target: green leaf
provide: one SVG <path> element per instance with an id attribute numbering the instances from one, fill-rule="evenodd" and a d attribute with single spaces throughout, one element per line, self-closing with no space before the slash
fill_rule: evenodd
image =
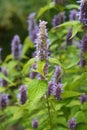
<path id="1" fill-rule="evenodd" d="M 78 27 L 78 24 L 80 27 L 81 23 L 78 21 L 74 21 L 76 20 L 72 21 L 64 22 L 63 24 L 56 26 L 56 28 L 63 27 L 74 27 L 72 26 Z"/>
<path id="2" fill-rule="evenodd" d="M 42 80 L 36 80 L 36 79 L 32 81 L 31 82 L 28 87 L 28 91 L 29 97 L 30 100 L 32 105 L 30 106 L 35 105 L 35 102 L 36 104 L 45 93 L 47 88 L 47 86 L 48 86 L 46 81 Z"/>
<path id="3" fill-rule="evenodd" d="M 77 124 L 78 123 L 87 122 L 86 119 L 84 112 L 80 111 L 78 111 L 74 116 L 76 119 Z"/>
<path id="4" fill-rule="evenodd" d="M 27 51 L 29 48 L 34 48 L 34 43 L 29 39 L 31 38 L 27 37 L 26 38 L 23 45 L 22 55 L 24 55 Z"/>
<path id="5" fill-rule="evenodd" d="M 49 61 L 50 63 L 59 65 L 63 67 L 59 60 L 56 58 L 49 58 Z"/>
<path id="6" fill-rule="evenodd" d="M 81 93 L 73 91 L 64 91 L 63 95 L 62 93 L 62 98 L 68 98 L 77 96 L 81 95 Z"/>
<path id="7" fill-rule="evenodd" d="M 46 62 L 44 61 L 38 61 L 37 69 L 37 73 L 38 71 L 43 77 L 44 75 L 44 69 Z"/>
<path id="8" fill-rule="evenodd" d="M 25 73 L 29 71 L 30 70 L 28 70 L 30 66 L 31 68 L 31 65 L 35 62 L 35 58 L 30 59 L 26 64 L 25 64 L 23 68 L 22 73 Z"/>
<path id="9" fill-rule="evenodd" d="M 40 9 L 38 14 L 37 15 L 37 19 L 39 19 L 44 13 L 50 9 L 54 8 L 54 6 L 53 2 L 48 5 Z"/>

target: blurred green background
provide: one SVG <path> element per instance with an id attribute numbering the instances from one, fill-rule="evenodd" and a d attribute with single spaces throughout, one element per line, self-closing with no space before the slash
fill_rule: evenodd
<path id="1" fill-rule="evenodd" d="M 14 35 L 17 34 L 20 36 L 22 44 L 24 40 L 28 34 L 27 25 L 27 19 L 28 15 L 32 12 L 38 12 L 38 10 L 42 7 L 47 4 L 48 1 L 46 0 L 0 0 L 0 47 L 4 48 L 3 49 L 3 57 L 5 57 L 7 53 L 8 55 L 10 52 L 11 45 L 11 41 Z"/>

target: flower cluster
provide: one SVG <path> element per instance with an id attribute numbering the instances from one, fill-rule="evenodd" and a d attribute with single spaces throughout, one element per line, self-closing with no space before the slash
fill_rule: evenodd
<path id="1" fill-rule="evenodd" d="M 54 16 L 53 21 L 52 19 L 52 23 L 53 27 L 55 27 L 63 23 L 64 21 L 65 23 L 65 17 L 66 19 L 65 14 L 65 12 L 62 12 Z"/>
<path id="2" fill-rule="evenodd" d="M 38 27 L 36 21 L 36 17 L 35 19 L 36 13 L 31 13 L 28 17 L 28 30 L 30 39 L 35 43 L 36 37 L 37 39 Z"/>
<path id="3" fill-rule="evenodd" d="M 13 38 L 11 46 L 11 48 L 13 59 L 18 60 L 20 60 L 21 59 L 22 47 L 19 36 L 17 35 L 16 34 Z"/>
<path id="4" fill-rule="evenodd" d="M 45 78 L 47 75 L 48 70 L 47 72 L 48 68 L 48 49 L 49 43 L 47 31 L 46 26 L 47 22 L 43 21 L 40 21 L 39 26 L 39 31 L 37 35 L 36 44 L 36 61 L 38 64 L 38 61 L 45 61 L 46 63 L 44 67 L 44 71 L 43 69 L 44 73 Z M 39 76 L 40 79 L 40 76 L 42 80 L 42 76 L 37 75 Z"/>
<path id="5" fill-rule="evenodd" d="M 48 97 L 52 94 L 54 95 L 55 99 L 56 99 L 60 100 L 61 98 L 61 94 L 63 91 L 61 82 L 61 78 L 62 70 L 60 66 L 55 66 L 55 69 L 54 74 L 51 80 L 50 82 L 49 80 L 47 93 Z"/>

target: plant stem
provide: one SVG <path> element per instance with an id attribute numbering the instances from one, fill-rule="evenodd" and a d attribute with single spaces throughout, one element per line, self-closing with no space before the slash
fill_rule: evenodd
<path id="1" fill-rule="evenodd" d="M 50 107 L 48 99 L 48 96 L 46 94 L 47 105 L 48 113 L 50 126 L 50 130 L 52 130 L 52 121 L 51 116 Z"/>

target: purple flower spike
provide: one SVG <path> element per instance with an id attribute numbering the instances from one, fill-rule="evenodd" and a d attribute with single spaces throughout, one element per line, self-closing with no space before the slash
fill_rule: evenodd
<path id="1" fill-rule="evenodd" d="M 54 16 L 53 21 L 52 19 L 52 23 L 53 27 L 55 27 L 63 23 L 64 22 L 66 17 L 65 16 L 65 12 L 62 12 Z"/>
<path id="2" fill-rule="evenodd" d="M 8 76 L 8 72 L 6 68 L 4 66 L 3 68 L 2 66 L 1 71 L 7 78 Z M 7 81 L 3 79 L 2 82 L 3 85 L 1 86 L 7 86 L 8 84 L 8 82 Z"/>
<path id="3" fill-rule="evenodd" d="M 36 129 L 37 127 L 38 129 L 38 119 L 33 119 L 32 124 L 32 128 Z"/>
<path id="4" fill-rule="evenodd" d="M 80 9 L 80 20 L 86 27 L 87 25 L 87 0 L 81 0 Z"/>
<path id="5" fill-rule="evenodd" d="M 60 66 L 55 66 L 55 71 L 54 72 L 53 79 L 51 79 L 55 82 L 53 83 L 57 83 L 61 82 L 61 78 L 62 70 Z"/>
<path id="6" fill-rule="evenodd" d="M 75 130 L 76 124 L 76 120 L 77 119 L 73 118 L 69 120 L 68 123 L 68 128 L 71 130 Z"/>
<path id="7" fill-rule="evenodd" d="M 63 92 L 62 88 L 62 84 L 58 83 L 57 85 L 53 86 L 53 94 L 55 98 L 55 99 L 60 100 L 61 98 L 61 93 Z"/>
<path id="8" fill-rule="evenodd" d="M 33 71 L 33 68 L 35 71 L 37 67 L 38 66 L 34 63 L 31 68 L 30 71 L 30 77 L 31 79 L 35 79 L 38 73 Z"/>
<path id="9" fill-rule="evenodd" d="M 6 108 L 6 107 L 8 103 L 8 95 L 4 93 L 3 92 L 0 96 L 0 106 L 2 109 Z"/>
<path id="10" fill-rule="evenodd" d="M 72 33 L 72 29 L 70 28 L 67 34 L 66 38 L 66 42 L 67 46 L 72 45 L 72 37 L 71 39 Z"/>
<path id="11" fill-rule="evenodd" d="M 70 13 L 69 18 L 71 21 L 74 20 L 78 20 L 77 14 L 78 14 L 76 10 L 71 10 Z"/>
<path id="12" fill-rule="evenodd" d="M 82 44 L 81 42 L 82 46 L 82 52 L 87 52 L 87 34 L 85 35 L 84 35 L 82 39 Z"/>
<path id="13" fill-rule="evenodd" d="M 47 22 L 43 21 L 40 20 L 39 27 L 39 31 L 37 35 L 36 44 L 36 61 L 38 64 L 38 61 L 45 61 L 46 63 L 43 70 L 44 74 L 44 77 L 40 75 L 39 73 L 38 75 L 38 79 L 40 80 L 44 79 L 45 76 L 46 79 L 48 72 L 48 53 L 49 55 L 48 51 L 49 41 L 46 27 Z"/>
<path id="14" fill-rule="evenodd" d="M 82 94 L 79 98 L 82 105 L 84 102 L 87 102 L 87 95 L 86 94 Z"/>
<path id="15" fill-rule="evenodd" d="M 38 27 L 36 21 L 36 17 L 35 19 L 36 15 L 36 13 L 31 13 L 28 17 L 28 30 L 30 39 L 35 43 L 36 37 L 37 39 Z"/>
<path id="16" fill-rule="evenodd" d="M 47 92 L 48 97 L 52 94 L 53 90 L 54 83 L 55 82 L 51 81 L 48 83 L 48 87 Z"/>
<path id="17" fill-rule="evenodd" d="M 20 91 L 18 97 L 19 95 L 19 100 L 21 105 L 25 104 L 27 100 L 28 96 L 27 94 L 26 85 L 22 85 L 20 88 Z"/>
<path id="18" fill-rule="evenodd" d="M 13 59 L 18 60 L 22 59 L 21 58 L 22 47 L 19 36 L 17 35 L 16 34 L 13 38 L 11 46 L 12 46 L 11 50 L 12 48 L 12 53 Z"/>

